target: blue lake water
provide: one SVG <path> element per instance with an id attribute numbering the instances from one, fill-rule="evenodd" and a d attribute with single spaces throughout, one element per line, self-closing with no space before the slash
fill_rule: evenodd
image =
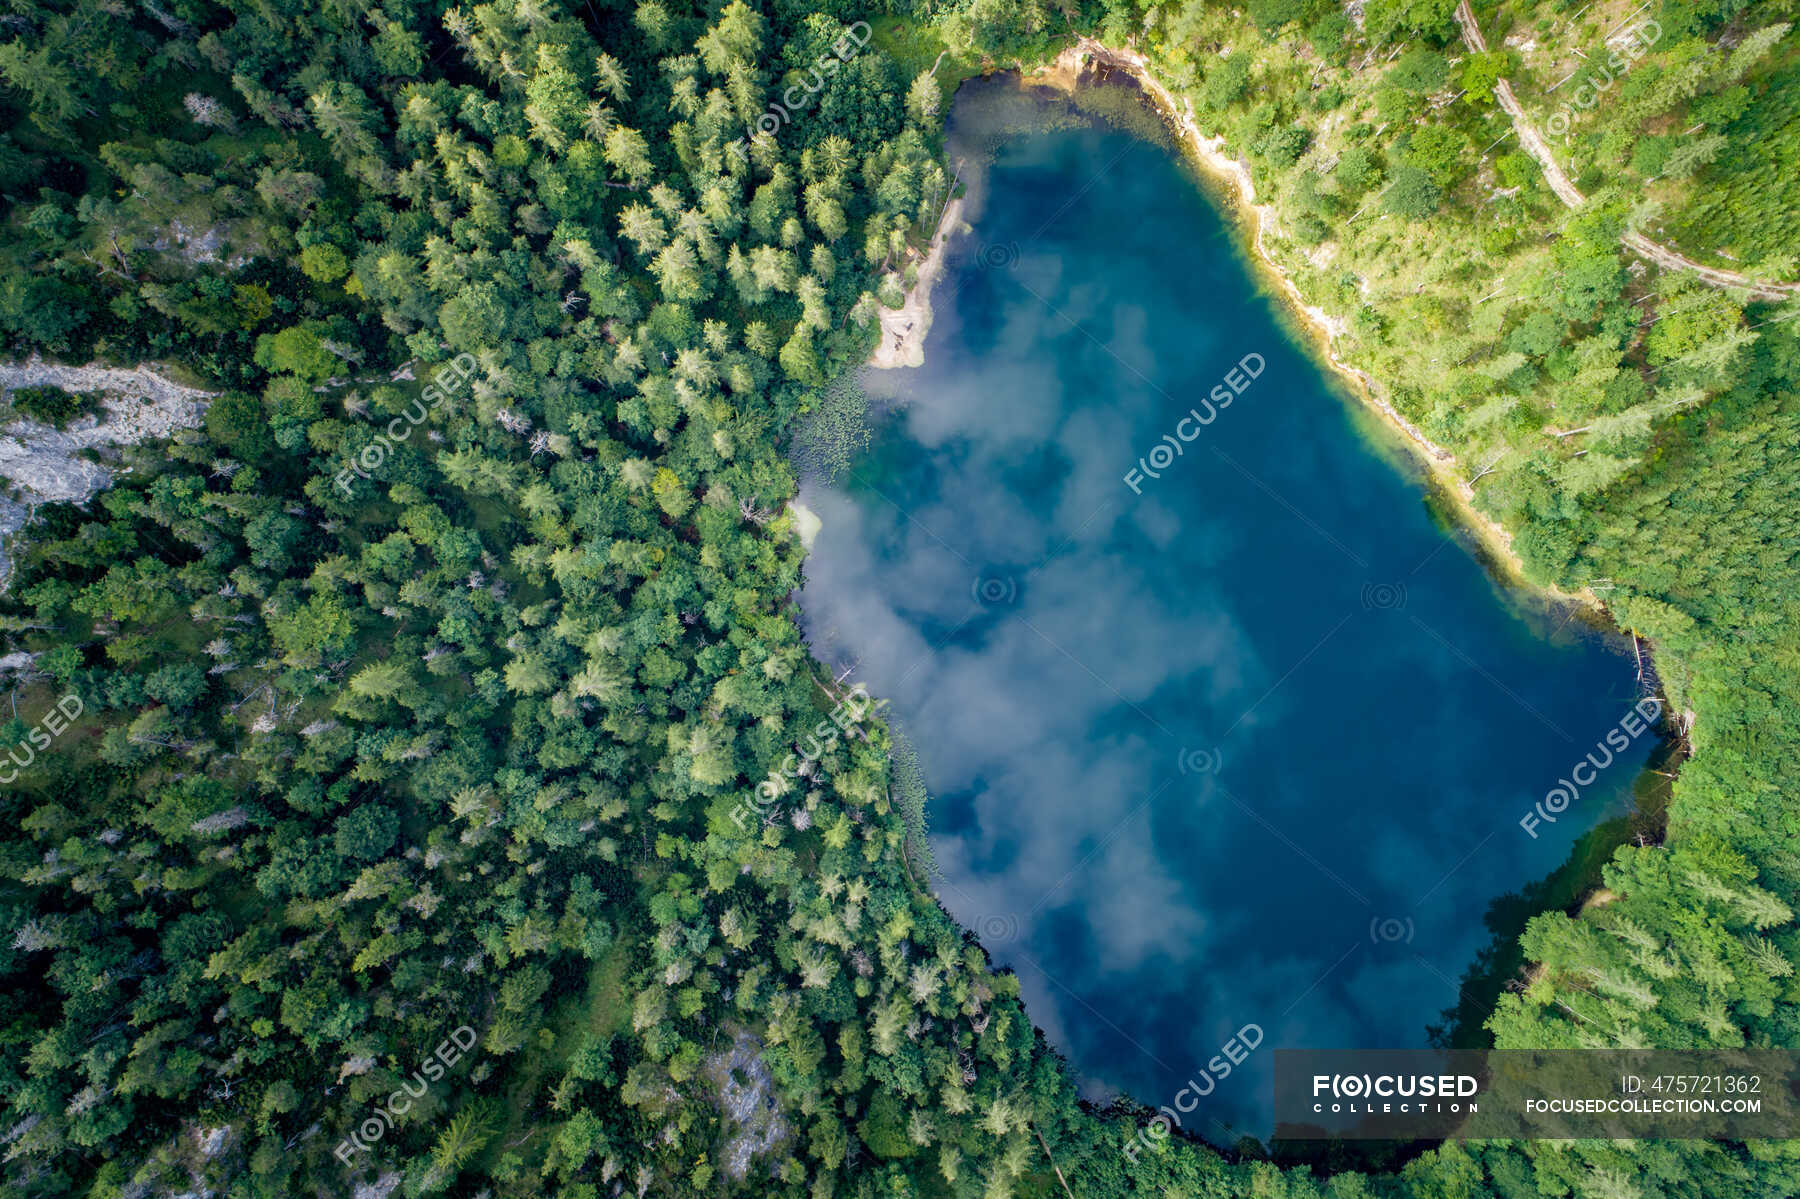
<path id="1" fill-rule="evenodd" d="M 822 519 L 801 600 L 815 652 L 867 684 L 919 751 L 941 899 L 1021 981 L 1029 1012 L 1098 1098 L 1121 1088 L 1151 1106 L 1167 1104 L 1247 1024 L 1261 1029 L 1260 1044 L 1183 1123 L 1219 1141 L 1229 1129 L 1266 1137 L 1273 1047 L 1421 1047 L 1490 935 L 1481 923 L 1489 901 L 1556 870 L 1580 834 L 1622 808 L 1653 741 L 1642 734 L 1558 820 L 1526 834 L 1519 820 L 1619 723 L 1639 696 L 1632 657 L 1564 613 L 1538 611 L 1506 591 L 1430 514 L 1425 488 L 1402 453 L 1290 338 L 1216 210 L 1168 150 L 1112 130 L 1057 122 L 1001 140 L 988 167 L 952 137 L 972 186 L 972 233 L 956 242 L 921 369 L 871 374 L 865 385 L 892 406 L 869 447 L 836 482 L 809 482 L 803 499 Z M 1222 383 L 1231 400 L 1202 427 L 1190 413 Z"/>

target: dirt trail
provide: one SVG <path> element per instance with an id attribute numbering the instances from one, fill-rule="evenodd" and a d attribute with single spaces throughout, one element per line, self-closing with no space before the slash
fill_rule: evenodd
<path id="1" fill-rule="evenodd" d="M 1740 289 L 1759 300 L 1778 302 L 1800 295 L 1800 282 L 1773 283 L 1756 280 L 1742 274 L 1703 265 L 1635 231 L 1627 231 L 1620 240 L 1628 249 L 1663 268 L 1689 272 L 1713 286 L 1725 289 Z M 1584 205 L 1586 197 L 1573 183 L 1556 160 L 1550 148 L 1524 111 L 1507 79 L 1499 79 L 1494 88 L 1499 105 L 1508 114 L 1524 149 L 1538 162 L 1551 189 L 1568 208 L 1575 209 Z M 1465 43 L 1476 53 L 1487 53 L 1487 44 L 1468 0 L 1460 0 L 1455 12 Z"/>

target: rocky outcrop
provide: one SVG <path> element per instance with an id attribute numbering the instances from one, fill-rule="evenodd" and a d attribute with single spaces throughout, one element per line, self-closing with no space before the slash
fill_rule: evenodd
<path id="1" fill-rule="evenodd" d="M 0 591 L 4 590 L 12 568 L 4 548 L 30 520 L 38 505 L 62 502 L 82 503 L 112 482 L 112 472 L 85 451 L 106 451 L 148 440 L 164 439 L 201 423 L 210 393 L 176 383 L 146 365 L 131 369 L 46 364 L 36 357 L 24 364 L 0 364 L 0 391 L 51 385 L 73 393 L 101 392 L 102 413 L 78 418 L 62 431 L 22 417 L 0 426 Z"/>

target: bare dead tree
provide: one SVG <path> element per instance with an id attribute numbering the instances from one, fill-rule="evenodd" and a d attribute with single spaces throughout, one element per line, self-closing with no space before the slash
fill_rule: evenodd
<path id="1" fill-rule="evenodd" d="M 1469 485 L 1472 489 L 1475 483 L 1495 470 L 1500 460 L 1506 456 L 1507 451 L 1503 449 L 1497 454 L 1469 480 Z"/>

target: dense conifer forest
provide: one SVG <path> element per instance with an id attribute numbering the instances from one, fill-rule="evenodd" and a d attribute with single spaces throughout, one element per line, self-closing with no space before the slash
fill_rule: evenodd
<path id="1" fill-rule="evenodd" d="M 1588 107 L 1563 105 L 1571 47 L 1596 58 L 1631 5 L 1476 4 L 1488 49 L 1474 49 L 1448 0 L 1250 0 L 1247 10 L 1203 3 L 850 0 L 504 0 L 463 6 L 408 0 L 12 0 L 0 22 L 0 331 L 10 360 L 154 364 L 213 395 L 202 426 L 119 452 L 113 487 L 36 513 L 0 602 L 8 767 L 0 777 L 0 1192 L 8 1196 L 793 1196 L 1744 1197 L 1800 1194 L 1795 1143 L 1457 1143 L 1380 1158 L 1284 1157 L 1175 1140 L 1126 1156 L 1147 1112 L 1086 1107 L 1005 974 L 933 900 L 918 850 L 920 809 L 874 709 L 811 660 L 791 606 L 804 554 L 791 511 L 790 433 L 869 352 L 957 185 L 940 152 L 945 108 L 967 74 L 1042 66 L 1080 34 L 1137 55 L 1249 169 L 1273 216 L 1266 247 L 1309 300 L 1342 322 L 1336 349 L 1454 461 L 1475 507 L 1504 526 L 1531 581 L 1594 594 L 1654 651 L 1679 769 L 1668 812 L 1604 868 L 1605 901 L 1537 915 L 1486 1030 L 1499 1046 L 1799 1046 L 1800 712 L 1800 299 L 1716 281 L 1633 249 L 1635 237 L 1771 286 L 1800 278 L 1800 82 L 1792 0 L 1660 0 L 1635 16 L 1658 27 Z M 1541 127 L 1584 198 L 1566 203 L 1510 130 L 1497 84 Z M 21 387 L 3 415 L 55 427 L 94 409 L 94 396 Z"/>

